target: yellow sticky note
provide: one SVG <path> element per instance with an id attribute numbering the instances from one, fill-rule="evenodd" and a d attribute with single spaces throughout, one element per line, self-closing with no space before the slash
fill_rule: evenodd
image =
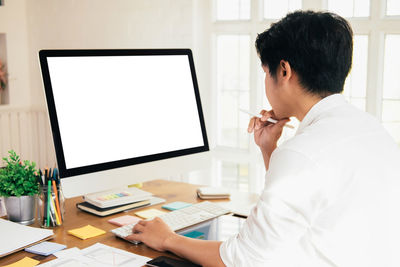
<path id="1" fill-rule="evenodd" d="M 4 266 L 5 267 L 30 267 L 38 265 L 41 262 L 28 257 L 26 257 L 14 263 Z"/>
<path id="2" fill-rule="evenodd" d="M 138 184 L 134 184 L 128 185 L 129 188 L 133 187 L 142 188 L 143 187 L 143 183 L 136 183 Z"/>
<path id="3" fill-rule="evenodd" d="M 140 211 L 136 212 L 135 214 L 140 217 L 146 219 L 152 218 L 156 217 L 165 213 L 165 212 L 155 209 L 146 209 L 148 210 Z"/>
<path id="4" fill-rule="evenodd" d="M 82 239 L 86 239 L 101 235 L 106 233 L 106 232 L 98 228 L 89 225 L 83 227 L 74 229 L 68 231 L 68 233 Z"/>

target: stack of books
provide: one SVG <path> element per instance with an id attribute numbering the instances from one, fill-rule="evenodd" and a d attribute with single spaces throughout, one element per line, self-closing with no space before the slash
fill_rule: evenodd
<path id="1" fill-rule="evenodd" d="M 218 187 L 202 187 L 197 189 L 197 194 L 199 198 L 204 199 L 221 199 L 230 198 L 230 190 L 226 188 Z"/>
<path id="2" fill-rule="evenodd" d="M 91 194 L 86 195 L 83 197 L 85 201 L 77 204 L 77 208 L 82 210 L 96 215 L 101 217 L 111 215 L 120 212 L 133 209 L 151 205 L 154 204 L 153 197 L 151 193 L 142 190 L 135 187 L 125 187 L 112 190 Z"/>

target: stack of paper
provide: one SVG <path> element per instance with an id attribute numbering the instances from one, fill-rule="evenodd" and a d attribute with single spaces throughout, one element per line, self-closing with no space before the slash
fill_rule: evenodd
<path id="1" fill-rule="evenodd" d="M 151 193 L 142 190 L 135 187 L 123 187 L 116 189 L 90 194 L 84 196 L 85 202 L 79 203 L 77 205 L 78 208 L 86 212 L 94 214 L 98 216 L 106 216 L 114 214 L 119 212 L 132 210 L 133 209 L 137 209 L 146 206 L 150 206 L 165 202 L 165 200 L 157 197 L 153 197 Z"/>
<path id="2" fill-rule="evenodd" d="M 145 265 L 150 258 L 142 256 L 119 249 L 115 248 L 99 243 L 96 244 L 81 250 L 75 248 L 74 250 L 70 252 L 68 250 L 64 251 L 70 253 L 62 253 L 57 255 L 58 259 L 53 260 L 40 265 L 38 265 L 44 267 L 61 266 L 71 266 L 75 267 L 80 266 L 86 266 L 107 267 L 111 266 L 128 267 L 139 267 Z"/>
<path id="3" fill-rule="evenodd" d="M 230 196 L 230 190 L 226 188 L 220 187 L 202 187 L 197 189 L 197 195 L 202 199 L 220 199 L 229 198 Z"/>
<path id="4" fill-rule="evenodd" d="M 0 257 L 7 255 L 23 248 L 37 242 L 47 239 L 51 238 L 53 235 L 53 230 L 37 228 L 26 226 L 6 220 L 0 219 L 1 238 L 0 239 Z"/>

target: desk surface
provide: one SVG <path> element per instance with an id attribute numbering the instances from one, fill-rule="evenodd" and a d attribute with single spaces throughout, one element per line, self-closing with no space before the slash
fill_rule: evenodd
<path id="1" fill-rule="evenodd" d="M 171 256 L 173 254 L 157 252 L 143 244 L 135 245 L 115 237 L 116 236 L 109 231 L 117 227 L 107 222 L 109 219 L 125 215 L 132 215 L 140 209 L 124 213 L 119 213 L 114 215 L 103 217 L 99 217 L 82 211 L 76 208 L 76 204 L 83 201 L 80 196 L 75 198 L 67 199 L 65 205 L 66 208 L 65 219 L 62 226 L 54 228 L 55 238 L 49 241 L 65 244 L 68 248 L 77 247 L 81 249 L 85 248 L 99 242 L 100 243 L 122 249 L 134 253 L 152 258 L 163 255 Z M 177 201 L 182 201 L 194 203 L 202 201 L 196 196 L 196 190 L 199 186 L 186 183 L 176 182 L 161 180 L 156 180 L 145 182 L 142 189 L 152 193 L 156 196 L 166 199 L 166 203 Z M 85 240 L 82 240 L 66 233 L 68 230 L 84 226 L 89 224 L 106 231 L 107 233 L 103 235 Z M 0 259 L 0 266 L 6 265 L 18 261 L 26 256 L 33 257 L 37 255 L 21 251 Z M 241 205 L 250 205 L 256 202 L 258 198 L 255 194 L 241 194 L 237 198 L 234 194 L 230 197 L 233 202 L 240 201 Z M 40 261 L 42 263 L 54 259 L 54 256 L 49 256 Z M 151 208 L 161 209 L 162 204 L 152 206 Z M 225 202 L 229 200 L 219 200 L 213 202 Z M 145 206 L 143 209 L 149 208 Z"/>

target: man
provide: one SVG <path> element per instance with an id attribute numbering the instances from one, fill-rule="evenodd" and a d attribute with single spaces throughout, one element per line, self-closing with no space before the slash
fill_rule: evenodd
<path id="1" fill-rule="evenodd" d="M 224 242 L 195 240 L 177 235 L 160 219 L 138 222 L 130 238 L 141 241 L 154 249 L 162 251 L 167 250 L 204 266 L 363 266 L 400 266 L 400 257 L 398 252 L 400 236 L 400 151 L 394 141 L 373 117 L 347 103 L 341 93 L 352 62 L 352 31 L 348 23 L 340 16 L 324 12 L 300 11 L 289 14 L 257 37 L 256 45 L 265 75 L 265 91 L 273 110 L 261 112 L 261 119 L 255 117 L 250 120 L 248 131 L 253 132 L 256 144 L 260 147 L 267 171 L 265 187 L 257 204 L 246 221 L 239 234 Z M 288 118 L 293 116 L 301 122 L 295 137 L 277 147 L 277 141 Z M 270 116 L 279 122 L 275 124 L 266 121 Z"/>

